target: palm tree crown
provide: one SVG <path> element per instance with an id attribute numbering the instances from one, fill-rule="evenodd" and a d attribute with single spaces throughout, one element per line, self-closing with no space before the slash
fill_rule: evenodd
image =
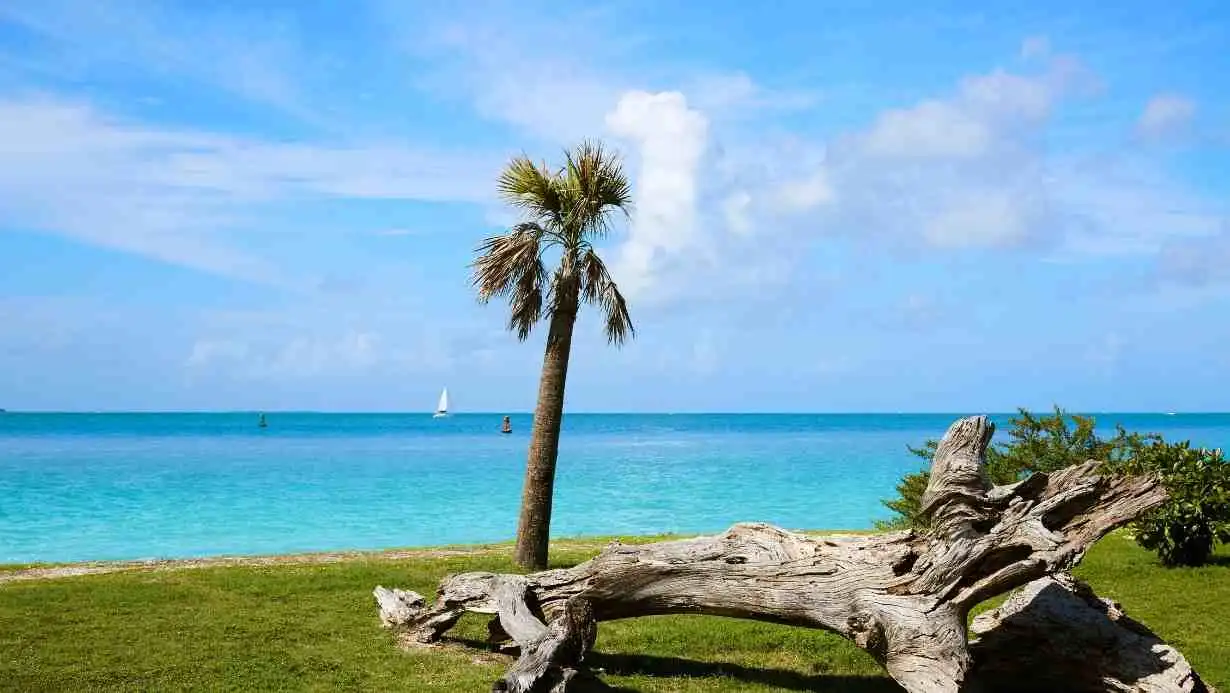
<path id="1" fill-rule="evenodd" d="M 476 251 L 479 257 L 473 264 L 473 282 L 481 302 L 507 295 L 511 307 L 508 328 L 524 341 L 540 318 L 551 318 L 557 311 L 575 311 L 579 300 L 602 309 L 605 320 L 605 332 L 609 342 L 618 346 L 635 333 L 625 300 L 592 243 L 609 233 L 614 213 L 630 214 L 632 203 L 631 189 L 619 157 L 596 142 L 587 141 L 566 154 L 565 164 L 554 172 L 522 155 L 511 160 L 499 177 L 498 190 L 505 202 L 521 210 L 525 219 L 505 233 L 485 239 Z M 542 255 L 553 249 L 560 253 L 559 265 L 549 275 Z"/>

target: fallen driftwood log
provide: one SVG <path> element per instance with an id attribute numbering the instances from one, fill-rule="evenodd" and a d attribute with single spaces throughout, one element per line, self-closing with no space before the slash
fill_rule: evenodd
<path id="1" fill-rule="evenodd" d="M 966 627 L 969 610 L 983 600 L 1072 568 L 1096 540 L 1166 499 L 1158 478 L 1104 476 L 1093 461 L 1050 474 L 1037 474 L 1010 486 L 992 487 L 982 466 L 994 427 L 986 417 L 970 417 L 953 423 L 938 447 L 922 506 L 931 519 L 930 529 L 837 540 L 801 535 L 763 524 L 740 524 L 717 536 L 633 546 L 612 544 L 591 560 L 575 567 L 523 575 L 474 572 L 445 578 L 431 607 L 418 593 L 378 587 L 374 591 L 383 622 L 422 643 L 437 641 L 466 611 L 494 615 L 489 628 L 492 642 L 513 641 L 521 655 L 492 690 L 567 691 L 593 644 L 598 622 L 660 614 L 709 614 L 825 629 L 846 637 L 875 657 L 908 692 L 996 690 L 996 670 L 981 660 L 1018 659 L 1049 667 L 1035 649 L 1019 649 L 1020 641 L 1052 637 L 1051 626 L 1018 632 L 1018 650 L 1002 647 L 996 636 L 1012 618 L 1008 612 L 971 646 Z M 1159 688 L 1133 688 L 1130 681 L 1125 689 L 1108 686 L 1100 690 L 1163 690 Z M 1131 678 L 1125 668 L 1109 676 L 1116 681 Z M 1067 629 L 1084 629 L 1087 624 L 1060 620 Z"/>

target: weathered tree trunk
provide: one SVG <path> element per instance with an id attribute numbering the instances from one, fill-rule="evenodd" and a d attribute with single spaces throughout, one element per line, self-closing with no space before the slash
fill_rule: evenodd
<path id="1" fill-rule="evenodd" d="M 1012 693 L 1031 691 L 1063 691 L 1069 693 L 1100 693 L 1106 691 L 1130 691 L 1142 693 L 1205 693 L 1211 691 L 1177 650 L 1167 645 L 1149 629 L 1127 617 L 1117 604 L 1097 597 L 1088 586 L 1067 574 L 1035 580 L 998 608 L 975 618 L 971 630 L 979 637 L 969 646 L 976 665 L 970 675 L 985 690 Z M 1030 657 L 1020 657 L 1021 652 L 1030 652 Z"/>
<path id="2" fill-rule="evenodd" d="M 547 568 L 550 524 L 555 476 L 567 373 L 578 302 L 574 286 L 570 296 L 564 296 L 552 317 L 545 349 L 539 392 L 532 427 L 514 555 L 514 561 L 521 567 L 532 570 Z"/>
<path id="3" fill-rule="evenodd" d="M 632 546 L 613 544 L 593 559 L 576 567 L 521 576 L 471 572 L 444 579 L 430 609 L 418 594 L 378 587 L 375 593 L 385 623 L 425 643 L 438 639 L 465 611 L 494 614 L 492 635 L 510 638 L 520 647 L 520 658 L 499 685 L 509 691 L 563 690 L 580 668 L 598 622 L 657 614 L 711 614 L 825 629 L 843 635 L 875 657 L 908 692 L 971 691 L 973 660 L 965 626 L 970 607 L 988 598 L 1074 566 L 1097 539 L 1166 499 L 1156 477 L 1105 477 L 1094 461 L 1050 474 L 1036 474 L 1012 486 L 991 487 L 981 469 L 994 426 L 983 416 L 954 422 L 938 447 L 924 503 L 933 523 L 929 533 L 902 532 L 839 540 L 805 536 L 762 524 L 739 524 L 719 536 Z"/>

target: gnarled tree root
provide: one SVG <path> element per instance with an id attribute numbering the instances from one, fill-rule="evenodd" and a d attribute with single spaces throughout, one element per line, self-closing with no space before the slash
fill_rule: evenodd
<path id="1" fill-rule="evenodd" d="M 1093 461 L 1051 474 L 1036 474 L 1012 486 L 991 487 L 982 466 L 994 426 L 983 416 L 954 422 L 939 445 L 923 504 L 932 521 L 928 533 L 900 532 L 839 540 L 801 535 L 763 524 L 738 524 L 719 536 L 628 546 L 615 543 L 582 565 L 523 576 L 475 572 L 445 578 L 431 607 L 416 593 L 377 587 L 375 593 L 383 622 L 425 643 L 436 641 L 467 611 L 495 615 L 490 630 L 494 640 L 510 639 L 520 647 L 520 657 L 494 689 L 519 693 L 566 690 L 593 644 L 597 622 L 659 614 L 711 614 L 829 630 L 848 638 L 879 660 L 898 683 L 910 692 L 966 691 L 987 680 L 973 675 L 974 670 L 988 672 L 974 653 L 993 651 L 989 632 L 971 649 L 965 628 L 969 609 L 982 600 L 1072 568 L 1095 540 L 1165 500 L 1165 492 L 1156 478 L 1106 476 Z"/>

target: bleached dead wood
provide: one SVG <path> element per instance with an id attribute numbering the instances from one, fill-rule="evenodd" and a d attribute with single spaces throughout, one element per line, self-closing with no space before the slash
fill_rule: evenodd
<path id="1" fill-rule="evenodd" d="M 848 638 L 880 661 L 895 680 L 910 692 L 966 691 L 974 661 L 965 628 L 969 609 L 983 600 L 1073 567 L 1095 540 L 1165 500 L 1165 493 L 1156 478 L 1102 476 L 1095 461 L 1050 474 L 1036 474 L 1015 485 L 993 488 L 983 471 L 984 455 L 994 429 L 987 417 L 971 417 L 953 423 L 939 445 L 923 502 L 932 522 L 928 533 L 902 532 L 841 540 L 808 537 L 763 524 L 740 524 L 717 536 L 633 546 L 612 544 L 591 560 L 575 567 L 522 576 L 475 572 L 445 578 L 430 608 L 419 594 L 376 587 L 383 622 L 425 643 L 437 640 L 467 611 L 494 615 L 492 637 L 512 640 L 520 649 L 520 657 L 495 689 L 519 692 L 566 689 L 593 643 L 597 622 L 660 614 L 710 614 L 826 629 Z"/>
<path id="2" fill-rule="evenodd" d="M 1098 693 L 1109 691 L 1140 693 L 1206 693 L 1212 691 L 1193 670 L 1185 658 L 1143 625 L 1127 617 L 1119 605 L 1096 596 L 1088 586 L 1067 574 L 1037 579 L 1008 599 L 1001 607 L 975 617 L 971 630 L 978 638 L 969 645 L 976 665 L 971 673 L 973 681 L 982 683 L 982 689 L 1015 693 L 1030 691 L 1064 691 L 1070 693 Z"/>

